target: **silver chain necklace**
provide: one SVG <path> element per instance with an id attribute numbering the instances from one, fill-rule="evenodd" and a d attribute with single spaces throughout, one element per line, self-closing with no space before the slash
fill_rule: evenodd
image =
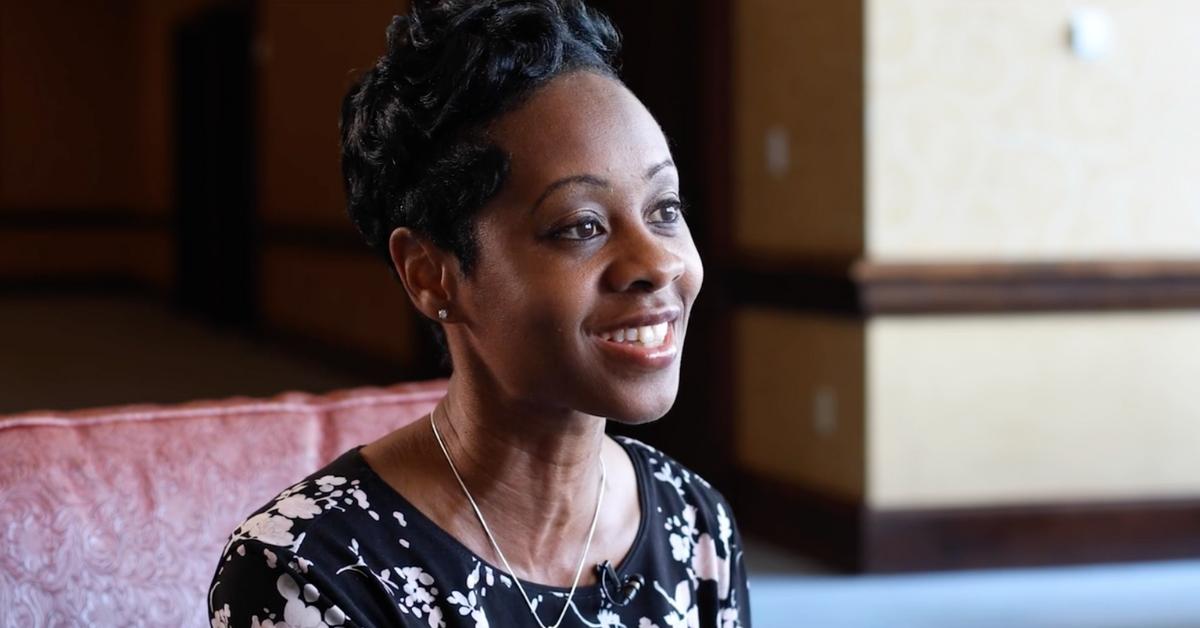
<path id="1" fill-rule="evenodd" d="M 536 608 L 525 591 L 519 579 L 501 550 L 476 502 L 467 488 L 448 451 L 437 429 L 434 412 L 430 412 L 430 420 L 434 435 L 455 477 L 478 518 L 484 531 L 496 553 L 500 558 L 508 572 L 513 575 L 513 579 L 536 621 L 541 628 L 558 628 L 571 605 L 590 547 L 597 524 L 606 487 L 607 471 L 602 456 L 600 460 L 602 474 L 599 493 L 593 517 L 586 541 L 572 585 L 564 606 L 556 622 L 549 627 L 544 624 L 536 612 Z"/>

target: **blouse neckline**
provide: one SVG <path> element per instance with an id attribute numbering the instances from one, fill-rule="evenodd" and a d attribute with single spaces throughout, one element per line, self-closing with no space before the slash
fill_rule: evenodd
<path id="1" fill-rule="evenodd" d="M 362 444 L 350 451 L 353 464 L 359 468 L 368 481 L 374 484 L 383 492 L 400 503 L 406 510 L 406 517 L 410 514 L 442 542 L 466 557 L 495 572 L 497 577 L 503 576 L 516 580 L 516 576 L 480 557 L 453 535 L 443 529 L 380 476 L 366 461 L 361 452 Z M 648 535 L 650 474 L 645 462 L 627 439 L 618 436 L 613 438 L 628 455 L 634 468 L 640 514 L 637 532 L 631 547 L 615 570 L 618 576 L 623 578 L 629 569 L 640 558 Z M 526 591 L 566 595 L 571 588 L 539 583 L 521 578 L 520 582 Z M 601 594 L 601 584 L 576 587 L 575 599 L 588 599 Z"/>

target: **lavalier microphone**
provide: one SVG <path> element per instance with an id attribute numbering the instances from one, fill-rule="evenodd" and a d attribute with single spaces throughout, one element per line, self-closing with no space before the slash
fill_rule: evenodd
<path id="1" fill-rule="evenodd" d="M 644 584 L 645 580 L 641 574 L 632 574 L 625 578 L 623 582 L 609 561 L 605 561 L 595 566 L 604 596 L 616 606 L 624 607 L 630 603 Z M 614 593 L 611 585 L 619 585 L 619 590 Z"/>

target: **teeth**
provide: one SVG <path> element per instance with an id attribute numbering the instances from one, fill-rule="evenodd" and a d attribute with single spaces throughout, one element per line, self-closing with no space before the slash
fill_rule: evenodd
<path id="1" fill-rule="evenodd" d="M 666 337 L 669 326 L 668 321 L 650 326 L 634 327 L 601 333 L 600 337 L 605 340 L 628 343 L 639 343 L 647 347 L 656 347 L 662 344 Z"/>

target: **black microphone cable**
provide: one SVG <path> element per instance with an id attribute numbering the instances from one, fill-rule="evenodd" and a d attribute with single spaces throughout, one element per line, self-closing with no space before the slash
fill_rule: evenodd
<path id="1" fill-rule="evenodd" d="M 606 560 L 595 567 L 601 585 L 601 589 L 605 597 L 616 606 L 623 607 L 630 603 L 644 584 L 644 577 L 639 574 L 633 574 L 624 579 L 623 584 L 611 562 Z M 615 595 L 610 587 L 610 581 L 621 588 Z"/>

